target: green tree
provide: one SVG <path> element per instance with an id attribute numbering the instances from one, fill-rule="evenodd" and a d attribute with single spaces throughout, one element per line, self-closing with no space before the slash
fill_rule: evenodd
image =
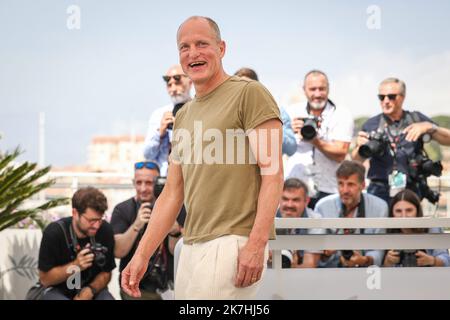
<path id="1" fill-rule="evenodd" d="M 40 213 L 55 207 L 69 203 L 69 198 L 60 198 L 48 201 L 43 204 L 33 208 L 24 208 L 23 205 L 28 199 L 54 184 L 55 180 L 50 180 L 43 182 L 37 181 L 47 174 L 51 168 L 50 166 L 37 170 L 37 164 L 26 162 L 19 165 L 14 165 L 13 161 L 20 155 L 20 151 L 18 147 L 12 152 L 6 152 L 4 155 L 0 154 L 0 231 L 14 225 L 25 218 L 30 218 L 36 221 L 41 228 L 45 226 L 40 217 Z"/>

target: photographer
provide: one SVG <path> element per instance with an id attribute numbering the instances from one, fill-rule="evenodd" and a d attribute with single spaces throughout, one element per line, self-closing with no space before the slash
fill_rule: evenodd
<path id="1" fill-rule="evenodd" d="M 295 177 L 307 183 L 310 192 L 311 200 L 308 206 L 313 209 L 318 200 L 326 196 L 337 192 L 337 184 L 334 174 L 340 162 L 344 160 L 349 148 L 353 133 L 353 119 L 349 111 L 341 106 L 336 107 L 328 97 L 329 93 L 329 83 L 326 74 L 317 70 L 312 70 L 306 74 L 303 89 L 307 99 L 307 104 L 289 106 L 286 110 L 292 119 L 291 125 L 297 137 L 297 152 L 288 159 L 286 172 L 288 177 Z"/>
<path id="2" fill-rule="evenodd" d="M 134 254 L 148 223 L 157 194 L 155 196 L 156 180 L 159 175 L 159 168 L 157 164 L 153 162 L 136 162 L 133 183 L 136 192 L 135 196 L 117 205 L 114 209 L 112 214 L 111 223 L 114 233 L 114 237 L 116 242 L 114 254 L 117 258 L 121 258 L 119 270 L 121 273 Z M 160 292 L 169 289 L 173 280 L 173 249 L 181 233 L 179 224 L 176 222 L 169 234 L 149 261 L 149 266 L 145 277 L 141 284 L 142 300 L 158 300 L 162 299 Z M 121 296 L 123 300 L 134 299 L 121 290 Z"/>
<path id="3" fill-rule="evenodd" d="M 163 77 L 162 77 L 166 84 L 167 91 L 173 103 L 157 109 L 152 113 L 149 121 L 148 130 L 144 144 L 144 155 L 145 159 L 156 162 L 160 168 L 160 175 L 167 176 L 168 161 L 168 157 L 171 147 L 171 140 L 173 123 L 177 112 L 186 102 L 191 100 L 190 93 L 192 82 L 184 73 L 180 65 L 176 65 L 171 67 Z"/>
<path id="4" fill-rule="evenodd" d="M 107 201 L 104 195 L 98 190 L 90 187 L 77 190 L 72 198 L 72 217 L 64 218 L 47 226 L 43 234 L 39 254 L 39 278 L 42 285 L 47 288 L 42 300 L 114 300 L 107 288 L 108 284 L 111 278 L 111 271 L 115 268 L 114 255 L 114 240 L 111 226 L 103 220 L 104 213 L 107 208 Z"/>
<path id="5" fill-rule="evenodd" d="M 338 183 L 339 194 L 329 196 L 322 199 L 317 203 L 315 211 L 320 214 L 323 218 L 383 218 L 388 216 L 388 207 L 384 201 L 372 195 L 362 193 L 365 187 L 365 167 L 359 162 L 345 160 L 339 167 L 336 172 Z M 364 250 L 360 251 L 352 250 L 325 250 L 319 263 L 319 267 L 362 267 L 374 265 L 381 266 L 384 254 L 384 250 Z M 327 229 L 327 234 L 376 234 L 385 233 L 385 229 L 373 228 L 367 228 L 365 229 Z"/>
<path id="6" fill-rule="evenodd" d="M 442 168 L 439 162 L 432 162 L 424 153 L 423 143 L 430 138 L 447 145 L 450 141 L 448 130 L 437 127 L 435 123 L 420 112 L 411 112 L 402 109 L 406 93 L 406 87 L 404 82 L 395 78 L 387 78 L 380 83 L 378 96 L 382 110 L 382 113 L 367 120 L 358 134 L 356 147 L 352 153 L 352 158 L 361 161 L 370 158 L 370 167 L 368 173 L 368 177 L 371 181 L 367 191 L 377 196 L 388 202 L 395 193 L 406 188 L 410 189 L 417 193 L 421 199 L 426 198 L 434 204 L 438 201 L 439 195 L 428 188 L 426 178 L 430 175 L 440 176 Z"/>
<path id="7" fill-rule="evenodd" d="M 419 267 L 426 266 L 441 267 L 443 266 L 448 267 L 450 264 L 450 257 L 448 253 L 448 249 L 429 249 L 425 250 L 389 250 L 386 254 L 383 266 L 388 267 Z M 420 200 L 416 194 L 410 190 L 405 190 L 398 193 L 392 200 L 389 212 L 389 217 L 400 218 L 410 218 L 423 217 L 423 213 Z M 389 229 L 388 233 L 418 234 L 419 233 L 441 233 L 443 232 L 441 228 L 432 228 L 428 229 Z"/>

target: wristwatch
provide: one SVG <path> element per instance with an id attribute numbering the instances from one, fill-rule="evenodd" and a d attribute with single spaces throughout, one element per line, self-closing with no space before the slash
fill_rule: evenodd
<path id="1" fill-rule="evenodd" d="M 432 124 L 431 130 L 430 128 L 427 133 L 431 135 L 433 135 L 438 129 L 438 128 L 437 124 L 433 123 Z"/>
<path id="2" fill-rule="evenodd" d="M 94 297 L 97 293 L 97 290 L 93 287 L 90 285 L 85 286 L 90 289 Z"/>

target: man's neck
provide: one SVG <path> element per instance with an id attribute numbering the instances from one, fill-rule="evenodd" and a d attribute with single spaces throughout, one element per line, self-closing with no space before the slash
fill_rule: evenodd
<path id="1" fill-rule="evenodd" d="M 197 84 L 195 82 L 194 85 L 195 89 L 197 98 L 201 98 L 207 95 L 227 80 L 231 76 L 227 75 L 222 69 L 222 72 L 221 72 L 206 82 Z"/>
<path id="2" fill-rule="evenodd" d="M 343 213 L 345 217 L 350 217 L 354 216 L 355 213 L 357 208 L 358 208 L 360 202 L 360 198 L 356 203 L 350 204 L 352 205 L 346 206 L 344 204 L 345 211 Z"/>
<path id="3" fill-rule="evenodd" d="M 73 219 L 72 217 L 72 227 L 75 233 L 75 236 L 80 239 L 86 238 L 87 236 L 80 231 L 77 227 L 74 220 Z"/>
<path id="4" fill-rule="evenodd" d="M 392 114 L 393 115 L 387 115 L 388 118 L 393 122 L 401 120 L 403 116 L 403 111 L 401 108 L 400 111 Z"/>

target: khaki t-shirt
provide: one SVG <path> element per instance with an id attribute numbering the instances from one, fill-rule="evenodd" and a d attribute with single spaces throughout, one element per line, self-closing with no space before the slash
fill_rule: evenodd
<path id="1" fill-rule="evenodd" d="M 258 82 L 232 76 L 206 96 L 194 99 L 186 104 L 177 114 L 174 129 L 170 161 L 181 164 L 184 183 L 184 198 L 187 214 L 185 224 L 184 242 L 188 244 L 207 241 L 229 234 L 248 236 L 253 226 L 256 215 L 258 198 L 261 182 L 260 170 L 252 154 L 246 132 L 271 119 L 280 119 L 280 113 L 275 101 L 269 92 Z M 274 238 L 273 227 L 270 236 Z"/>

